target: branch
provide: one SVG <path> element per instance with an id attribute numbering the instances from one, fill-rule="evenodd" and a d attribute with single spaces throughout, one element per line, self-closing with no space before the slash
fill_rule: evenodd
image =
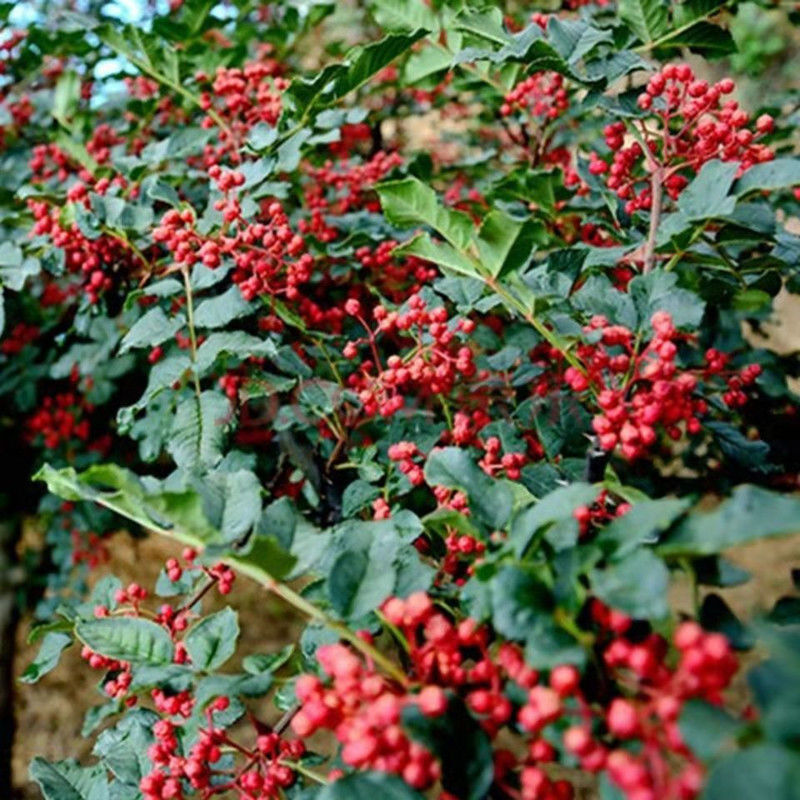
<path id="1" fill-rule="evenodd" d="M 660 165 L 654 164 L 651 180 L 651 210 L 648 237 L 644 248 L 644 265 L 643 272 L 647 273 L 651 271 L 655 263 L 655 252 L 656 242 L 661 215 L 663 196 L 663 171 Z"/>

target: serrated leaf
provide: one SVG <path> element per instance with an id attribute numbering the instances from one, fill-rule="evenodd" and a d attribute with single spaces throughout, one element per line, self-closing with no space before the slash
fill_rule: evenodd
<path id="1" fill-rule="evenodd" d="M 619 16 L 643 42 L 647 43 L 655 41 L 668 32 L 669 24 L 667 6 L 662 0 L 620 0 L 618 4 L 618 12 Z"/>
<path id="2" fill-rule="evenodd" d="M 261 515 L 261 484 L 256 474 L 249 470 L 244 469 L 226 473 L 222 476 L 223 480 L 223 507 L 220 527 L 223 537 L 227 541 L 234 541 L 244 536 L 254 528 Z"/>
<path id="3" fill-rule="evenodd" d="M 185 325 L 185 319 L 181 314 L 169 318 L 161 308 L 157 306 L 150 309 L 132 325 L 120 343 L 120 353 L 124 353 L 133 348 L 146 347 L 153 347 L 173 338 L 177 332 Z"/>
<path id="4" fill-rule="evenodd" d="M 602 43 L 613 42 L 613 37 L 611 31 L 597 28 L 583 20 L 575 20 L 561 19 L 554 15 L 549 18 L 547 29 L 548 38 L 554 47 L 568 63 L 574 64 Z"/>
<path id="5" fill-rule="evenodd" d="M 572 530 L 573 535 L 577 539 L 578 529 L 573 513 L 578 506 L 589 505 L 595 500 L 598 492 L 597 488 L 590 484 L 581 482 L 558 488 L 546 495 L 535 503 L 528 506 L 515 516 L 512 522 L 509 538 L 518 556 L 524 555 L 539 530 L 555 524 L 568 525 Z"/>
<path id="6" fill-rule="evenodd" d="M 110 800 L 108 785 L 105 769 L 99 765 L 84 768 L 74 760 L 51 762 L 36 756 L 31 763 L 29 770 L 30 777 L 39 787 L 45 800 Z"/>
<path id="7" fill-rule="evenodd" d="M 676 327 L 694 330 L 701 322 L 706 304 L 694 292 L 677 287 L 678 277 L 675 273 L 657 269 L 645 274 L 636 276 L 629 284 L 629 292 L 634 301 L 639 317 L 639 327 L 649 329 L 651 318 L 656 311 L 667 311 Z"/>
<path id="8" fill-rule="evenodd" d="M 238 616 L 232 608 L 226 608 L 216 613 L 204 618 L 190 628 L 184 639 L 185 645 L 194 669 L 206 672 L 212 672 L 220 668 L 234 654 L 239 634 Z"/>
<path id="9" fill-rule="evenodd" d="M 434 242 L 427 233 L 421 233 L 394 249 L 393 253 L 397 255 L 412 255 L 441 266 L 445 271 L 468 277 L 475 277 L 479 274 L 474 263 L 459 252 L 449 244 L 441 242 Z"/>
<path id="10" fill-rule="evenodd" d="M 107 657 L 136 664 L 167 664 L 172 662 L 174 654 L 173 643 L 167 631 L 161 626 L 147 619 L 127 617 L 103 618 L 79 621 L 76 625 L 75 632 L 79 639 L 96 652 Z"/>
<path id="11" fill-rule="evenodd" d="M 742 196 L 752 191 L 771 191 L 800 185 L 800 159 L 795 158 L 781 157 L 768 162 L 757 164 L 749 168 L 734 184 L 733 191 L 736 196 Z"/>
<path id="12" fill-rule="evenodd" d="M 428 226 L 437 232 L 456 249 L 463 250 L 469 246 L 473 229 L 472 221 L 465 213 L 446 208 L 440 203 L 434 190 L 427 186 L 416 178 L 410 177 L 400 180 L 384 182 L 376 186 L 386 218 L 394 224 L 404 227 Z"/>
<path id="13" fill-rule="evenodd" d="M 226 429 L 231 417 L 230 403 L 225 395 L 216 391 L 207 390 L 202 393 L 199 398 L 193 395 L 186 395 L 179 404 L 173 421 L 168 448 L 169 452 L 179 467 L 189 470 L 214 466 L 222 457 L 222 445 Z"/>
<path id="14" fill-rule="evenodd" d="M 252 357 L 277 357 L 277 348 L 271 340 L 260 338 L 242 331 L 215 332 L 206 338 L 198 348 L 196 362 L 197 371 L 201 375 L 211 368 L 218 357 L 223 354 L 232 355 L 242 360 Z"/>
<path id="15" fill-rule="evenodd" d="M 346 521 L 337 527 L 330 552 L 324 556 L 327 567 L 327 591 L 332 606 L 337 613 L 346 619 L 358 619 L 378 608 L 390 595 L 404 597 L 414 592 L 427 590 L 433 581 L 434 569 L 422 563 L 415 549 L 409 545 L 422 533 L 422 524 L 412 512 L 404 510 L 387 520 L 365 522 L 354 520 Z"/>
<path id="16" fill-rule="evenodd" d="M 195 325 L 200 328 L 218 328 L 226 326 L 232 321 L 255 312 L 255 306 L 244 299 L 238 285 L 232 285 L 224 293 L 213 298 L 205 299 L 197 305 L 194 318 Z"/>

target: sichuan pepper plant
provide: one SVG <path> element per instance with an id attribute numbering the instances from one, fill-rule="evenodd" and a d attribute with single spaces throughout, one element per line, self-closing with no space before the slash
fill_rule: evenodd
<path id="1" fill-rule="evenodd" d="M 36 638 L 42 649 L 22 680 L 38 681 L 73 643 L 100 678 L 101 704 L 87 711 L 83 733 L 96 737 L 94 764 L 34 759 L 30 774 L 47 800 L 204 798 L 341 800 L 345 798 L 566 800 L 590 790 L 606 800 L 797 796 L 800 650 L 796 593 L 753 620 L 739 621 L 718 591 L 750 577 L 722 556 L 731 546 L 798 531 L 796 358 L 756 344 L 780 293 L 798 292 L 800 159 L 795 157 L 796 96 L 765 97 L 765 108 L 740 108 L 735 79 L 711 80 L 709 63 L 736 50 L 726 24 L 735 3 L 630 1 L 555 9 L 396 0 L 339 6 L 324 2 L 217 5 L 189 0 L 126 26 L 105 8 L 47 13 L 40 24 L 3 33 L 3 243 L 0 248 L 5 314 L 0 383 L 10 439 L 49 489 L 38 509 L 48 531 Z M 238 651 L 238 613 L 223 601 L 237 580 L 254 580 L 308 621 L 298 640 L 273 653 Z M 94 577 L 88 598 L 83 581 L 110 554 L 102 534 L 121 526 L 164 538 L 175 547 L 154 587 Z M 690 583 L 693 607 L 676 609 L 668 594 L 673 578 Z M 742 651 L 752 649 L 747 700 L 735 689 Z"/>

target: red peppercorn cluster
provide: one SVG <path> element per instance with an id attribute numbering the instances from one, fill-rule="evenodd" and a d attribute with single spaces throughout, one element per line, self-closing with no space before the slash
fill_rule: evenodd
<path id="1" fill-rule="evenodd" d="M 105 164 L 109 161 L 111 153 L 111 148 L 125 142 L 125 138 L 117 133 L 108 123 L 101 123 L 95 127 L 91 137 L 86 144 L 86 148 L 89 153 L 98 164 Z"/>
<path id="2" fill-rule="evenodd" d="M 725 376 L 727 389 L 723 394 L 722 398 L 724 403 L 729 406 L 735 408 L 743 406 L 747 403 L 748 397 L 745 390 L 753 386 L 758 377 L 763 372 L 760 364 L 749 364 L 737 371 L 725 370 L 730 359 L 729 355 L 721 352 L 713 347 L 706 351 L 705 357 L 707 366 L 704 372 L 704 377 L 717 376 Z"/>
<path id="3" fill-rule="evenodd" d="M 441 689 L 434 686 L 424 688 L 418 696 L 407 695 L 371 667 L 363 664 L 359 657 L 342 644 L 319 647 L 316 654 L 317 661 L 332 681 L 328 686 L 314 675 L 303 675 L 297 681 L 295 689 L 301 707 L 291 722 L 292 729 L 302 739 L 321 729 L 332 730 L 341 745 L 341 759 L 348 766 L 363 769 L 373 769 L 400 775 L 413 787 L 424 790 L 439 778 L 439 766 L 428 750 L 408 738 L 401 726 L 401 713 L 408 703 L 417 702 L 424 714 L 439 715 L 445 711 L 446 699 Z"/>
<path id="4" fill-rule="evenodd" d="M 430 283 L 438 274 L 437 268 L 429 263 L 413 256 L 400 258 L 394 256 L 392 252 L 398 243 L 392 240 L 386 240 L 374 248 L 367 246 L 358 248 L 354 254 L 364 268 L 370 271 L 370 282 L 386 297 L 393 302 L 402 303 L 412 294 L 418 292 L 421 287 Z"/>
<path id="5" fill-rule="evenodd" d="M 569 781 L 552 779 L 545 766 L 557 759 L 557 752 L 550 740 L 549 726 L 557 724 L 578 704 L 578 713 L 585 716 L 593 713 L 581 694 L 578 669 L 564 664 L 551 670 L 548 681 L 543 683 L 538 672 L 526 665 L 520 648 L 508 642 L 491 649 L 489 631 L 468 618 L 458 624 L 436 609 L 429 595 L 417 592 L 406 599 L 391 598 L 381 607 L 384 617 L 404 643 L 408 656 L 408 685 L 401 686 L 381 676 L 345 645 L 327 645 L 317 650 L 317 659 L 329 680 L 325 681 L 313 675 L 302 675 L 295 687 L 301 706 L 291 725 L 302 739 L 321 729 L 332 730 L 342 746 L 341 759 L 345 764 L 360 769 L 373 769 L 400 775 L 412 788 L 427 789 L 439 778 L 439 765 L 426 750 L 409 739 L 403 728 L 403 710 L 412 705 L 428 716 L 435 717 L 447 713 L 453 695 L 458 695 L 492 740 L 507 726 L 525 733 L 525 749 L 523 753 L 496 748 L 494 784 L 498 791 L 526 800 L 568 800 L 574 796 Z M 523 691 L 524 700 L 515 707 L 506 690 L 513 683 L 516 695 Z"/>
<path id="6" fill-rule="evenodd" d="M 407 478 L 413 486 L 421 485 L 424 481 L 424 475 L 422 466 L 414 461 L 415 458 L 420 459 L 424 458 L 424 454 L 419 449 L 415 443 L 408 441 L 402 441 L 391 445 L 388 449 L 388 456 L 391 461 L 397 462 L 398 468 Z"/>
<path id="7" fill-rule="evenodd" d="M 206 726 L 199 729 L 197 737 L 186 756 L 182 755 L 182 728 L 169 720 L 163 719 L 156 723 L 153 729 L 156 741 L 148 750 L 148 757 L 156 767 L 141 779 L 139 786 L 145 800 L 182 800 L 186 795 L 186 783 L 191 787 L 190 794 L 206 799 L 218 795 L 230 796 L 231 791 L 238 800 L 278 800 L 284 796 L 283 791 L 293 785 L 297 775 L 284 761 L 294 761 L 305 754 L 303 742 L 296 740 L 285 740 L 273 732 L 259 733 L 254 746 L 249 748 L 230 738 L 224 726 L 214 723 L 214 714 L 226 711 L 231 703 L 225 695 L 214 700 L 206 711 Z M 223 750 L 233 748 L 242 756 L 243 765 L 234 771 L 216 766 L 222 758 Z"/>
<path id="8" fill-rule="evenodd" d="M 474 565 L 486 551 L 486 543 L 475 537 L 449 529 L 444 541 L 447 552 L 441 564 L 441 572 L 452 578 L 455 584 L 461 586 L 474 574 Z"/>
<path id="9" fill-rule="evenodd" d="M 93 411 L 93 407 L 83 398 L 72 392 L 65 392 L 44 398 L 39 408 L 26 422 L 26 432 L 28 440 L 33 443 L 41 441 L 44 447 L 53 451 L 63 445 L 68 446 L 76 441 L 87 443 L 90 437 L 90 421 L 85 417 Z"/>
<path id="10" fill-rule="evenodd" d="M 526 112 L 544 122 L 552 120 L 563 114 L 569 107 L 569 99 L 567 91 L 564 87 L 564 78 L 560 73 L 548 72 L 536 72 L 514 86 L 512 90 L 506 94 L 500 112 L 504 118 L 516 111 Z"/>
<path id="11" fill-rule="evenodd" d="M 735 83 L 728 77 L 712 85 L 697 78 L 687 64 L 669 64 L 651 78 L 637 101 L 641 110 L 650 111 L 659 122 L 655 130 L 648 124 L 651 120 L 634 122 L 644 142 L 634 141 L 626 145 L 626 125 L 622 122 L 610 123 L 604 130 L 606 144 L 613 154 L 610 164 L 592 152 L 588 171 L 596 175 L 607 175 L 606 184 L 624 201 L 627 213 L 649 209 L 652 204 L 651 174 L 658 172 L 667 194 L 673 199 L 677 198 L 692 176 L 707 162 L 714 159 L 740 162 L 739 175 L 754 164 L 771 160 L 775 155 L 770 148 L 756 140 L 773 131 L 773 118 L 765 114 L 757 119 L 752 131 L 750 116 L 733 100 L 721 100 L 735 90 Z"/>
<path id="12" fill-rule="evenodd" d="M 31 232 L 31 236 L 48 236 L 53 246 L 64 251 L 66 270 L 80 275 L 84 283 L 84 290 L 91 303 L 96 303 L 101 294 L 111 289 L 116 278 L 128 279 L 139 265 L 136 255 L 120 240 L 104 233 L 92 240 L 85 237 L 75 222 L 64 228 L 60 222 L 62 209 L 56 206 L 50 207 L 44 202 L 30 200 L 28 204 L 34 217 L 35 222 Z M 73 192 L 69 199 L 75 201 L 85 196 L 86 189 L 79 184 L 82 188 Z M 108 182 L 104 188 L 101 184 L 100 189 L 108 188 Z"/>
<path id="13" fill-rule="evenodd" d="M 699 796 L 703 783 L 703 772 L 700 764 L 682 740 L 678 722 L 684 703 L 691 699 L 701 699 L 714 704 L 721 703 L 721 693 L 729 684 L 739 664 L 723 634 L 705 632 L 696 622 L 685 622 L 674 633 L 674 643 L 679 653 L 678 663 L 673 667 L 667 666 L 668 643 L 656 633 L 632 638 L 631 619 L 594 601 L 591 613 L 597 625 L 612 636 L 604 651 L 604 662 L 614 675 L 628 676 L 624 683 L 631 691 L 612 700 L 604 711 L 591 714 L 584 708 L 584 720 L 565 730 L 564 747 L 579 760 L 581 768 L 591 772 L 604 771 L 629 800 L 659 800 L 663 798 L 693 798 Z"/>
<path id="14" fill-rule="evenodd" d="M 337 164 L 329 160 L 322 167 L 305 166 L 310 179 L 304 191 L 304 202 L 311 215 L 309 219 L 300 220 L 301 233 L 310 233 L 323 242 L 330 242 L 337 238 L 338 230 L 329 224 L 326 217 L 337 216 L 361 209 L 377 212 L 381 209 L 378 199 L 372 192 L 372 187 L 392 170 L 404 162 L 399 154 L 379 151 L 363 164 L 351 164 L 347 161 L 341 161 Z"/>
<path id="15" fill-rule="evenodd" d="M 299 295 L 298 287 L 310 279 L 313 257 L 306 252 L 304 239 L 292 230 L 282 206 L 276 201 L 269 204 L 264 210 L 263 218 L 268 221 L 247 223 L 241 218 L 238 204 L 231 196 L 219 202 L 228 223 L 240 223 L 230 235 L 203 237 L 196 231 L 194 213 L 190 210 L 169 210 L 153 233 L 154 240 L 163 243 L 171 253 L 177 264 L 189 266 L 199 262 L 210 268 L 216 268 L 225 256 L 230 257 L 235 265 L 233 280 L 240 288 L 245 299 L 250 300 L 263 294 L 284 295 L 290 299 L 297 299 Z M 243 178 L 240 172 L 225 171 L 212 167 L 209 171 L 209 176 L 228 192 L 241 185 Z"/>
<path id="16" fill-rule="evenodd" d="M 646 346 L 635 348 L 633 333 L 623 326 L 610 324 L 604 317 L 596 316 L 584 330 L 598 341 L 593 344 L 583 344 L 577 350 L 584 372 L 571 365 L 564 373 L 565 381 L 575 392 L 594 391 L 601 412 L 594 417 L 592 424 L 603 450 L 612 450 L 618 447 L 625 458 L 633 460 L 646 454 L 658 439 L 656 426 L 663 428 L 669 437 L 676 440 L 682 436 L 680 425 L 684 424 L 688 433 L 697 433 L 700 429 L 699 416 L 707 412 L 707 404 L 703 399 L 695 397 L 698 378 L 689 371 L 679 371 L 675 361 L 678 341 L 682 338 L 667 312 L 656 312 L 651 319 L 653 334 Z"/>
<path id="17" fill-rule="evenodd" d="M 580 505 L 573 511 L 573 515 L 579 524 L 579 535 L 583 537 L 593 530 L 598 529 L 617 517 L 622 516 L 630 510 L 630 504 L 625 502 L 617 503 L 610 496 L 608 491 L 604 489 L 598 495 L 595 501 L 590 505 Z"/>
<path id="18" fill-rule="evenodd" d="M 481 443 L 485 453 L 478 463 L 485 473 L 491 476 L 496 476 L 503 473 L 510 481 L 519 479 L 521 472 L 521 468 L 527 461 L 526 454 L 512 452 L 501 454 L 502 446 L 499 437 L 491 436 Z"/>
<path id="19" fill-rule="evenodd" d="M 111 556 L 110 552 L 101 535 L 91 531 L 85 531 L 74 527 L 70 532 L 70 539 L 72 548 L 71 561 L 73 565 L 86 564 L 90 570 L 108 562 Z"/>
<path id="20" fill-rule="evenodd" d="M 76 171 L 68 155 L 55 143 L 34 145 L 28 164 L 32 172 L 31 181 L 36 182 L 41 182 L 54 177 L 61 182 L 66 181 L 72 172 Z M 91 180 L 91 176 L 85 171 L 79 176 L 82 181 Z"/>
<path id="21" fill-rule="evenodd" d="M 456 333 L 469 334 L 474 328 L 474 323 L 467 319 L 450 320 L 447 309 L 442 306 L 430 309 L 419 295 L 414 295 L 408 300 L 408 311 L 389 311 L 382 305 L 376 306 L 371 314 L 377 325 L 373 331 L 363 313 L 359 301 L 352 299 L 346 302 L 345 311 L 360 322 L 367 332 L 367 336 L 347 342 L 343 351 L 344 356 L 349 359 L 357 358 L 361 344 L 369 344 L 372 359 L 362 360 L 357 371 L 348 376 L 348 386 L 358 393 L 366 414 L 390 416 L 403 407 L 407 394 L 423 397 L 451 392 L 457 382 L 476 375 L 472 351 L 468 346 L 458 344 Z M 415 346 L 402 356 L 395 354 L 388 357 L 384 369 L 376 345 L 378 334 L 404 339 L 411 337 Z"/>
<path id="22" fill-rule="evenodd" d="M 345 124 L 339 128 L 340 140 L 330 143 L 329 148 L 331 154 L 339 158 L 346 158 L 363 143 L 372 143 L 372 130 L 368 124 L 364 122 L 359 123 Z"/>
<path id="23" fill-rule="evenodd" d="M 217 145 L 209 144 L 205 147 L 204 158 L 206 166 L 218 163 L 225 155 L 236 160 L 240 158 L 239 149 L 254 125 L 261 123 L 274 127 L 282 114 L 282 94 L 288 87 L 289 81 L 281 75 L 283 69 L 279 62 L 270 56 L 267 47 L 260 59 L 248 62 L 241 68 L 218 67 L 212 81 L 212 91 L 203 92 L 200 99 L 201 107 L 207 111 L 213 111 L 227 126 L 220 130 Z M 206 128 L 217 127 L 217 122 L 210 113 L 201 123 Z M 208 84 L 209 76 L 200 71 L 195 77 L 200 84 Z"/>
<path id="24" fill-rule="evenodd" d="M 0 344 L 0 352 L 6 355 L 17 355 L 28 345 L 34 342 L 39 338 L 40 330 L 38 326 L 29 324 L 24 322 L 20 322 L 15 324 L 10 331 L 5 332 L 3 340 Z"/>

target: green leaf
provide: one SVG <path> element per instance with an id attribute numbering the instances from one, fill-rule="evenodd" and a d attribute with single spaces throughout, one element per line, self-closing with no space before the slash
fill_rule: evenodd
<path id="1" fill-rule="evenodd" d="M 155 306 L 149 310 L 132 325 L 122 340 L 119 351 L 122 354 L 133 348 L 146 347 L 152 347 L 174 338 L 175 334 L 183 328 L 186 319 L 180 314 L 169 319 L 161 307 Z"/>
<path id="2" fill-rule="evenodd" d="M 381 71 L 399 56 L 409 50 L 413 44 L 427 35 L 429 30 L 421 27 L 409 33 L 395 33 L 386 36 L 382 39 L 354 49 L 347 55 L 348 68 L 335 79 L 331 97 L 326 94 L 326 101 L 337 100 L 363 85 L 374 75 Z"/>
<path id="3" fill-rule="evenodd" d="M 29 770 L 30 777 L 39 787 L 45 800 L 110 800 L 108 782 L 105 769 L 101 766 L 83 767 L 73 759 L 56 762 L 49 762 L 42 757 L 35 757 L 31 763 Z"/>
<path id="4" fill-rule="evenodd" d="M 241 571 L 246 574 L 250 574 L 257 579 L 259 574 L 266 574 L 276 579 L 282 579 L 291 573 L 298 561 L 297 557 L 286 550 L 274 536 L 259 534 L 251 537 L 249 551 L 230 560 Z"/>
<path id="5" fill-rule="evenodd" d="M 505 30 L 503 16 L 499 8 L 488 6 L 486 8 L 478 11 L 466 7 L 458 16 L 455 21 L 454 27 L 458 30 L 500 45 L 506 44 L 511 37 Z"/>
<path id="6" fill-rule="evenodd" d="M 736 752 L 726 757 L 712 768 L 703 795 L 703 800 L 765 800 L 797 800 L 800 783 L 800 753 L 773 744 L 763 743 Z"/>
<path id="7" fill-rule="evenodd" d="M 226 331 L 213 333 L 206 338 L 198 348 L 196 362 L 196 367 L 198 374 L 202 375 L 210 369 L 221 354 L 228 354 L 242 360 L 255 356 L 273 358 L 277 357 L 277 349 L 274 343 L 268 339 L 263 339 L 243 331 Z"/>
<path id="8" fill-rule="evenodd" d="M 231 410 L 230 403 L 225 395 L 217 391 L 207 390 L 198 397 L 187 394 L 179 404 L 173 421 L 168 448 L 169 452 L 179 467 L 189 470 L 213 466 L 221 460 L 225 430 L 231 419 Z"/>
<path id="9" fill-rule="evenodd" d="M 380 40 L 364 46 L 358 46 L 349 51 L 343 63 L 329 65 L 318 73 L 313 79 L 295 79 L 288 91 L 302 111 L 306 120 L 311 110 L 322 105 L 331 105 L 359 88 L 422 38 L 430 31 L 424 28 L 418 28 L 408 33 L 392 33 Z M 279 151 L 278 171 L 291 171 L 298 165 L 290 166 L 282 159 Z"/>
<path id="10" fill-rule="evenodd" d="M 194 669 L 205 672 L 212 672 L 220 668 L 234 654 L 239 633 L 238 617 L 235 611 L 228 607 L 201 620 L 190 628 L 184 640 L 185 645 Z"/>
<path id="11" fill-rule="evenodd" d="M 601 530 L 596 540 L 599 545 L 619 558 L 643 544 L 652 544 L 658 541 L 660 534 L 671 526 L 691 506 L 691 500 L 684 498 L 663 498 L 655 500 L 646 500 L 634 504 L 628 512 L 614 519 Z"/>
<path id="12" fill-rule="evenodd" d="M 27 279 L 36 275 L 40 272 L 40 263 L 38 259 L 30 257 L 23 258 L 22 249 L 7 240 L 0 244 L 0 283 L 5 287 L 14 291 L 21 291 Z"/>
<path id="13" fill-rule="evenodd" d="M 234 320 L 252 313 L 256 310 L 254 305 L 244 300 L 238 285 L 232 285 L 224 293 L 213 298 L 206 299 L 199 303 L 195 311 L 194 320 L 196 326 L 200 328 L 219 328 L 227 325 Z"/>
<path id="14" fill-rule="evenodd" d="M 74 70 L 65 70 L 59 77 L 55 87 L 51 112 L 53 116 L 61 125 L 68 127 L 71 119 L 77 108 L 81 93 L 80 78 Z"/>
<path id="15" fill-rule="evenodd" d="M 513 496 L 509 486 L 503 482 L 492 479 L 482 471 L 473 460 L 469 452 L 455 447 L 433 449 L 428 458 L 424 469 L 425 479 L 431 486 L 438 485 L 453 489 L 461 489 L 467 494 L 471 508 L 479 519 L 493 529 L 501 529 L 508 520 L 512 512 Z"/>
<path id="16" fill-rule="evenodd" d="M 361 772 L 338 779 L 324 786 L 315 796 L 313 800 L 379 800 L 424 800 L 423 795 L 415 791 L 399 777 L 377 772 Z"/>
<path id="17" fill-rule="evenodd" d="M 676 327 L 694 329 L 701 323 L 706 304 L 694 292 L 677 287 L 678 277 L 675 273 L 657 269 L 645 274 L 636 276 L 629 284 L 629 291 L 638 312 L 640 328 L 649 329 L 651 318 L 656 311 L 668 311 Z"/>
<path id="18" fill-rule="evenodd" d="M 545 614 L 550 615 L 552 611 L 552 597 L 550 591 L 542 582 L 529 572 L 517 567 L 509 566 L 501 570 L 492 580 L 490 585 L 493 611 L 492 622 L 497 631 L 510 639 L 526 641 L 536 627 L 541 616 Z"/>
<path id="19" fill-rule="evenodd" d="M 435 570 L 421 561 L 416 551 L 410 544 L 421 535 L 423 529 L 420 521 L 412 512 L 404 510 L 387 520 L 365 522 L 354 520 L 347 521 L 336 527 L 333 544 L 320 571 L 325 572 L 327 567 L 327 591 L 333 608 L 345 619 L 358 619 L 375 610 L 391 595 L 405 597 L 414 592 L 427 590 L 432 583 Z"/>
<path id="20" fill-rule="evenodd" d="M 521 557 L 525 554 L 537 533 L 543 528 L 556 525 L 560 528 L 568 525 L 574 537 L 577 541 L 578 530 L 577 523 L 573 516 L 574 510 L 579 506 L 591 504 L 597 497 L 598 489 L 591 484 L 578 482 L 551 492 L 535 503 L 525 508 L 513 518 L 509 539 L 517 555 Z"/>
<path id="21" fill-rule="evenodd" d="M 448 51 L 434 46 L 426 46 L 416 52 L 412 52 L 405 64 L 403 73 L 405 82 L 409 84 L 414 84 L 439 73 L 449 70 L 452 62 L 452 56 Z"/>
<path id="22" fill-rule="evenodd" d="M 484 219 L 479 230 L 475 241 L 480 257 L 481 263 L 492 277 L 497 277 L 500 273 L 510 271 L 504 268 L 509 257 L 513 252 L 519 240 L 527 230 L 525 225 L 511 218 L 504 212 L 495 210 L 490 212 Z M 517 259 L 513 266 L 522 266 L 521 262 L 530 256 L 532 249 L 529 244 L 524 250 L 522 259 Z"/>
<path id="23" fill-rule="evenodd" d="M 734 184 L 733 191 L 736 196 L 740 197 L 752 191 L 771 191 L 788 188 L 800 185 L 800 159 L 796 158 L 782 157 L 750 167 Z"/>
<path id="24" fill-rule="evenodd" d="M 174 653 L 174 647 L 168 632 L 161 626 L 147 619 L 128 617 L 114 617 L 78 621 L 74 630 L 79 639 L 94 651 L 109 658 L 130 662 L 134 664 L 151 664 L 155 665 L 172 663 Z"/>
<path id="25" fill-rule="evenodd" d="M 739 162 L 725 162 L 714 160 L 705 163 L 697 175 L 682 192 L 677 203 L 678 208 L 689 220 L 702 220 L 727 216 L 733 212 L 737 199 L 729 194 L 739 167 Z"/>
<path id="26" fill-rule="evenodd" d="M 255 675 L 266 672 L 276 672 L 282 667 L 288 663 L 295 651 L 295 645 L 289 643 L 276 653 L 266 654 L 252 654 L 245 657 L 242 662 L 243 669 L 247 672 Z"/>
<path id="27" fill-rule="evenodd" d="M 613 36 L 611 30 L 602 30 L 591 25 L 583 20 L 560 19 L 554 15 L 549 18 L 547 29 L 547 35 L 553 46 L 568 63 L 574 64 L 590 52 L 601 43 L 608 43 L 613 41 Z"/>
<path id="28" fill-rule="evenodd" d="M 155 739 L 151 729 L 158 718 L 154 713 L 143 709 L 137 709 L 122 718 L 118 724 L 102 732 L 98 738 L 92 752 L 96 755 L 101 756 L 103 765 L 108 769 L 122 782 L 135 785 L 151 770 L 152 766 L 146 751 Z"/>
<path id="29" fill-rule="evenodd" d="M 619 561 L 609 563 L 601 569 L 596 569 L 591 572 L 590 580 L 595 594 L 604 602 L 614 608 L 622 610 L 635 618 L 648 619 L 660 619 L 668 614 L 667 593 L 669 582 L 669 571 L 661 559 L 650 550 L 641 548 L 634 551 Z"/>
<path id="30" fill-rule="evenodd" d="M 458 250 L 464 250 L 469 246 L 473 230 L 473 225 L 470 217 L 462 212 L 452 210 L 445 207 L 440 203 L 434 190 L 424 184 L 418 178 L 411 177 L 400 180 L 384 182 L 376 186 L 385 215 L 390 222 L 402 227 L 428 226 L 437 232 L 449 243 Z"/>
<path id="31" fill-rule="evenodd" d="M 739 429 L 728 423 L 712 421 L 705 424 L 706 428 L 711 431 L 717 444 L 724 455 L 734 463 L 752 472 L 769 472 L 777 469 L 769 461 L 770 447 L 767 443 L 759 439 L 752 440 L 746 437 Z"/>
<path id="32" fill-rule="evenodd" d="M 419 742 L 438 757 L 442 768 L 441 785 L 446 791 L 462 800 L 480 800 L 486 796 L 493 779 L 492 749 L 486 733 L 469 713 L 460 700 L 452 699 L 449 704 L 446 713 L 433 718 L 425 716 L 415 704 L 407 705 L 402 714 L 403 726 L 408 732 L 411 738 Z"/>
<path id="33" fill-rule="evenodd" d="M 472 278 L 479 274 L 473 261 L 460 253 L 453 247 L 446 243 L 433 241 L 427 233 L 422 233 L 415 236 L 393 250 L 393 254 L 398 256 L 405 255 L 412 255 L 425 260 L 430 261 L 442 267 L 445 271 Z"/>
<path id="34" fill-rule="evenodd" d="M 678 30 L 660 39 L 658 43 L 659 50 L 670 48 L 688 48 L 709 58 L 717 58 L 737 52 L 737 46 L 730 32 L 714 24 L 704 21 L 700 21 L 685 29 Z M 686 3 L 675 6 L 679 8 Z"/>
<path id="35" fill-rule="evenodd" d="M 115 465 L 94 465 L 79 475 L 72 467 L 57 470 L 47 464 L 35 475 L 34 479 L 46 481 L 49 491 L 65 500 L 85 500 L 98 503 L 150 529 L 163 533 L 180 532 L 185 543 L 196 546 L 218 539 L 218 533 L 210 524 L 204 512 L 202 498 L 195 492 L 146 491 L 142 482 L 132 473 Z"/>
<path id="36" fill-rule="evenodd" d="M 349 484 L 346 488 L 343 494 L 342 505 L 342 515 L 348 518 L 364 508 L 375 499 L 380 496 L 380 490 L 376 487 L 362 480 L 356 480 Z"/>
<path id="37" fill-rule="evenodd" d="M 219 483 L 222 493 L 222 512 L 219 526 L 225 541 L 231 542 L 241 538 L 253 529 L 261 517 L 261 484 L 256 474 L 247 468 L 230 472 L 226 472 L 214 477 Z"/>
<path id="38" fill-rule="evenodd" d="M 800 531 L 800 498 L 771 491 L 752 485 L 746 484 L 735 488 L 731 497 L 723 501 L 713 511 L 693 513 L 680 522 L 662 541 L 657 551 L 666 556 L 691 555 L 711 555 L 736 545 L 762 538 L 793 533 Z"/>
<path id="39" fill-rule="evenodd" d="M 648 43 L 657 40 L 668 31 L 669 25 L 667 7 L 663 0 L 619 0 L 618 7 L 619 16 L 643 42 Z"/>
<path id="40" fill-rule="evenodd" d="M 604 316 L 613 324 L 625 325 L 630 328 L 636 327 L 638 317 L 636 308 L 632 296 L 626 292 L 619 291 L 605 275 L 590 275 L 580 289 L 572 295 L 572 301 L 575 306 L 589 315 L 598 314 Z"/>
<path id="41" fill-rule="evenodd" d="M 34 683 L 58 665 L 62 651 L 74 641 L 71 636 L 65 633 L 52 631 L 45 634 L 37 656 L 27 667 L 21 676 L 20 681 L 27 683 Z"/>

